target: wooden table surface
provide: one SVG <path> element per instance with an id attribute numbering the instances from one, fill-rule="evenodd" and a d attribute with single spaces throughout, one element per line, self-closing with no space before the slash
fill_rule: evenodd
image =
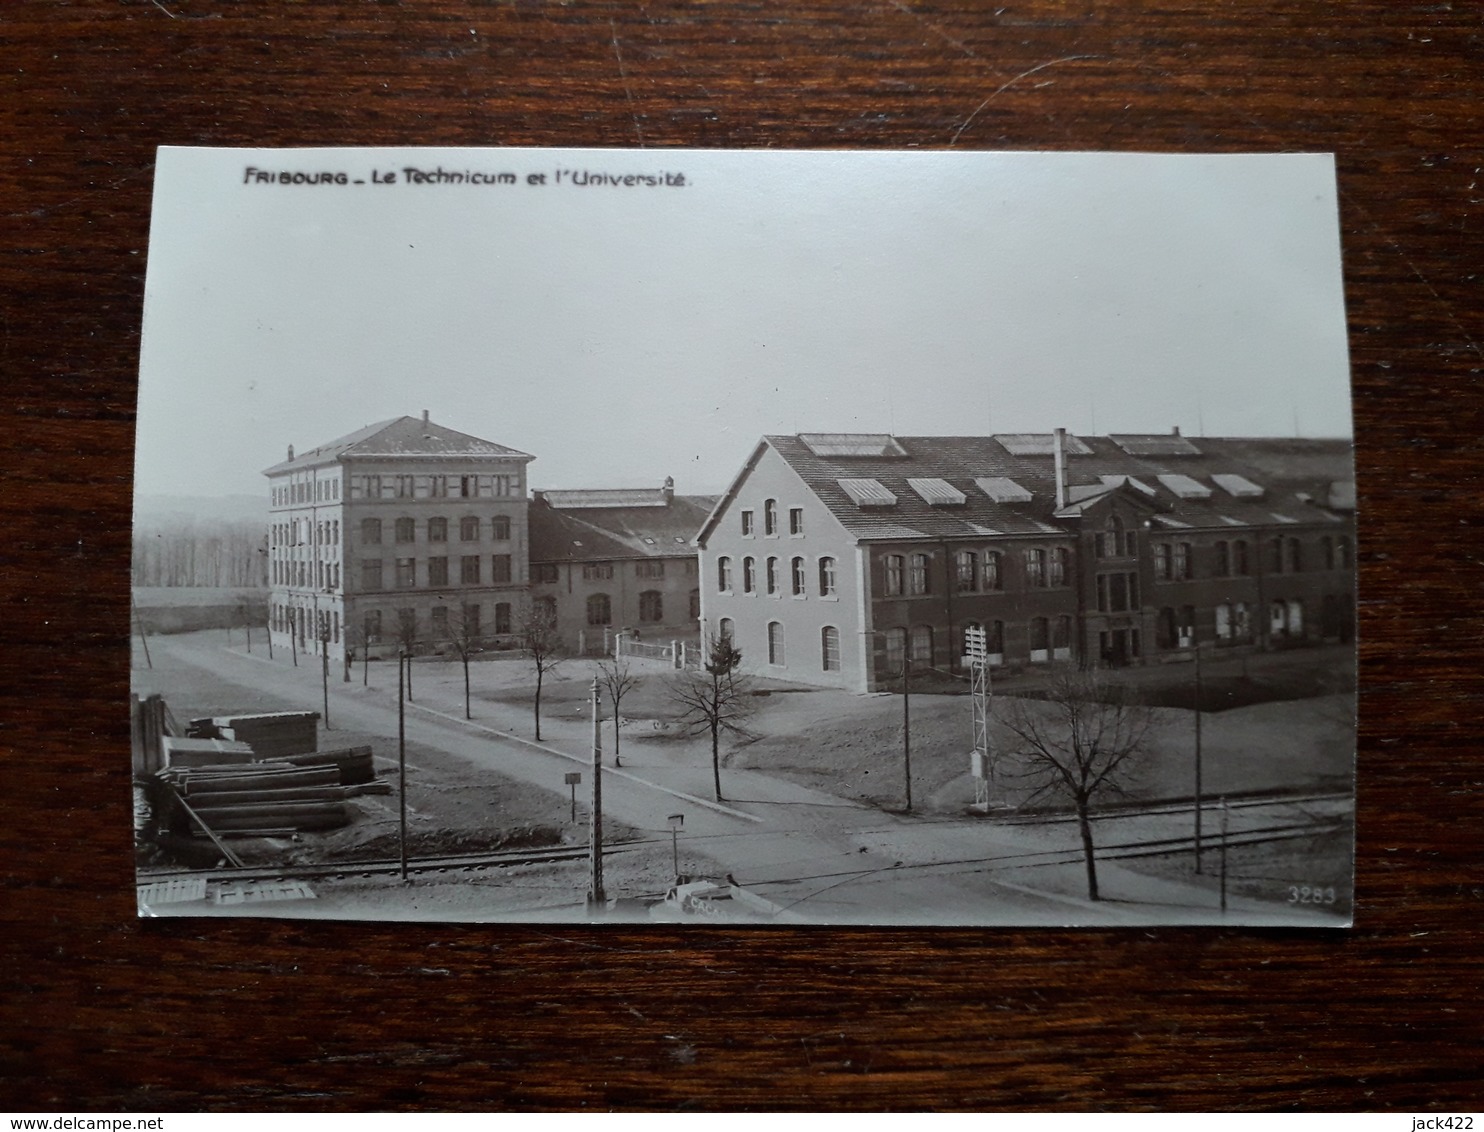
<path id="1" fill-rule="evenodd" d="M 1480 738 L 1480 393 L 1481 16 L 1474 3 L 1175 3 L 761 2 L 312 1 L 251 5 L 216 0 L 9 0 L 0 10 L 3 430 L 4 775 L 0 804 L 0 1106 L 42 1110 L 252 1108 L 1399 1108 L 1436 1112 L 1480 1104 L 1484 804 Z M 390 144 L 1337 151 L 1360 463 L 1362 671 L 1357 929 L 1341 934 L 1265 931 L 671 930 L 135 920 L 132 899 L 126 697 L 132 424 L 154 147 L 158 145 Z"/>

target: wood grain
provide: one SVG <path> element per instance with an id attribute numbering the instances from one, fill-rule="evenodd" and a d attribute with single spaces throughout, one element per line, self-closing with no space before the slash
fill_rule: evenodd
<path id="1" fill-rule="evenodd" d="M 1478 549 L 1481 518 L 1480 173 L 1481 26 L 1474 5 L 1400 3 L 888 3 L 344 2 L 244 6 L 221 0 L 9 0 L 0 16 L 0 192 L 6 544 L 0 558 L 5 755 L 0 848 L 0 1106 L 32 1109 L 717 1107 L 1478 1108 L 1484 826 Z M 126 630 L 132 427 L 152 161 L 156 144 L 369 144 L 1330 150 L 1338 152 L 1359 441 L 1362 552 L 1359 926 L 1349 934 L 1240 931 L 703 931 L 135 921 L 130 884 Z"/>

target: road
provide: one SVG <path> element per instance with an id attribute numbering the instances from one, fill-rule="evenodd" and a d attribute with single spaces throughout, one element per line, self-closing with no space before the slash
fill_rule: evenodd
<path id="1" fill-rule="evenodd" d="M 710 799 L 710 768 L 629 750 L 624 769 L 603 767 L 604 815 L 668 840 L 668 815 L 683 811 L 682 871 L 727 873 L 795 915 L 817 922 L 952 924 L 1100 924 L 1221 921 L 1208 885 L 1153 880 L 1106 861 L 1098 866 L 1103 892 L 1115 898 L 1092 905 L 1086 898 L 1075 823 L 1010 824 L 984 820 L 893 815 L 755 771 L 725 771 L 725 803 Z M 420 665 L 416 703 L 405 715 L 408 740 L 543 789 L 559 788 L 564 773 L 577 768 L 590 775 L 590 724 L 557 716 L 543 723 L 548 741 L 540 745 L 506 730 L 517 722 L 484 704 L 477 722 L 462 719 L 462 689 L 450 666 Z M 180 665 L 281 702 L 285 710 L 320 710 L 322 690 L 313 658 L 295 668 L 290 662 L 228 647 L 217 633 L 152 638 L 156 670 L 135 668 L 135 690 L 170 693 L 170 671 Z M 394 739 L 398 731 L 395 693 L 341 681 L 332 665 L 329 715 L 336 726 Z M 1118 816 L 1098 838 L 1109 843 L 1189 833 L 1189 813 Z M 1233 909 L 1240 923 L 1313 923 L 1311 912 L 1251 901 Z M 1256 820 L 1254 811 L 1242 811 L 1241 822 Z"/>

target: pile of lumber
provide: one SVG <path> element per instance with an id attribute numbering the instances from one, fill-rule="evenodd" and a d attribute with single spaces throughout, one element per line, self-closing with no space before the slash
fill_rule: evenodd
<path id="1" fill-rule="evenodd" d="M 271 759 L 317 751 L 318 712 L 282 712 L 218 717 L 191 720 L 187 733 L 190 737 L 233 741 L 247 744 L 258 759 Z"/>
<path id="2" fill-rule="evenodd" d="M 295 833 L 333 829 L 349 824 L 353 816 L 346 799 L 360 794 L 392 792 L 389 782 L 375 780 L 371 747 L 363 746 L 270 760 L 221 762 L 217 764 L 184 765 L 176 761 L 160 770 L 156 776 L 180 803 L 178 826 L 197 836 L 238 837 L 284 836 Z"/>
<path id="3" fill-rule="evenodd" d="M 167 767 L 193 767 L 251 763 L 256 756 L 248 744 L 221 739 L 207 739 L 166 736 L 161 739 L 163 754 L 163 765 Z"/>

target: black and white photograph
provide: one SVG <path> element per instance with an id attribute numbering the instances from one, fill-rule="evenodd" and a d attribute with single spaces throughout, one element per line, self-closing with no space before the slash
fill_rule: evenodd
<path id="1" fill-rule="evenodd" d="M 1346 928 L 1353 918 L 1357 535 L 1349 372 L 1334 163 L 1330 155 L 353 148 L 159 150 L 147 260 L 135 466 L 130 703 L 138 914 L 476 922 L 1140 927 L 1173 924 Z"/>

